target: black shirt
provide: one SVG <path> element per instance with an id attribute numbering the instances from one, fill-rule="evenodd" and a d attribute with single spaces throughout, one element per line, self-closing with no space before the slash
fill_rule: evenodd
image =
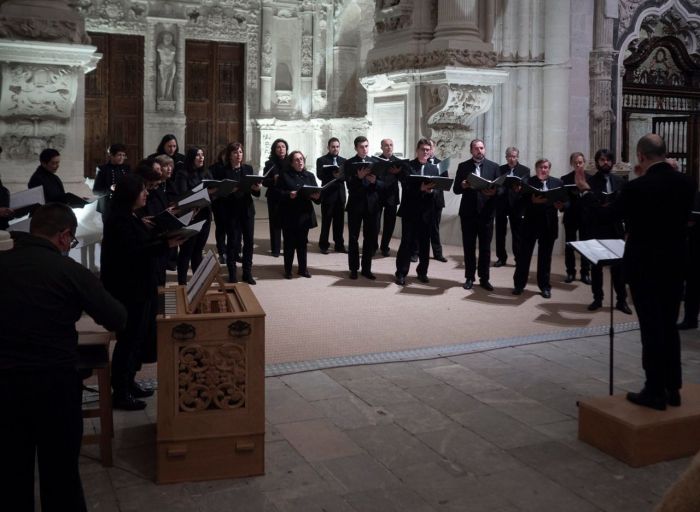
<path id="1" fill-rule="evenodd" d="M 34 188 L 43 185 L 45 202 L 48 203 L 53 202 L 66 203 L 66 196 L 64 187 L 61 180 L 56 174 L 49 171 L 40 165 L 32 175 L 28 183 L 28 188 Z"/>
<path id="2" fill-rule="evenodd" d="M 78 336 L 74 325 L 84 310 L 98 323 L 110 330 L 120 330 L 126 323 L 126 312 L 122 305 L 105 290 L 97 278 L 87 269 L 68 257 L 62 255 L 50 241 L 29 234 L 15 240 L 15 249 L 0 252 L 0 326 L 0 369 L 73 368 L 77 359 L 76 351 Z"/>

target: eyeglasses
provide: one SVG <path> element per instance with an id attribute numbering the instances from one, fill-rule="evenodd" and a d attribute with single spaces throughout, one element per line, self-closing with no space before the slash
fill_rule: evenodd
<path id="1" fill-rule="evenodd" d="M 76 238 L 74 234 L 69 232 L 70 236 L 71 236 L 70 249 L 74 249 L 75 248 L 79 245 L 80 241 Z"/>

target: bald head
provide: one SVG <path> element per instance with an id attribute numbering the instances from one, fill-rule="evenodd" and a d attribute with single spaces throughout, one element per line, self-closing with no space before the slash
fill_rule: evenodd
<path id="1" fill-rule="evenodd" d="M 640 170 L 640 174 L 644 174 L 651 165 L 664 161 L 666 153 L 666 146 L 663 138 L 656 134 L 651 133 L 644 136 L 638 141 L 636 149 L 638 163 Z"/>

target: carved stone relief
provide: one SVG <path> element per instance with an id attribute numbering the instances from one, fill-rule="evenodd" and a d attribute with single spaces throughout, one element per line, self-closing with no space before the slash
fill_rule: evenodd
<path id="1" fill-rule="evenodd" d="M 378 34 L 397 31 L 411 27 L 412 23 L 413 0 L 385 0 L 377 2 L 375 16 L 375 27 Z"/>
<path id="2" fill-rule="evenodd" d="M 498 62 L 496 52 L 490 52 L 466 50 L 450 49 L 446 50 L 440 50 L 418 55 L 414 54 L 393 55 L 372 61 L 367 64 L 368 74 L 378 74 L 407 69 L 417 69 L 457 65 L 469 67 L 495 67 Z"/>
<path id="3" fill-rule="evenodd" d="M 80 24 L 67 20 L 54 20 L 34 18 L 28 18 L 4 17 L 0 17 L 0 39 L 38 40 L 47 42 L 66 43 L 89 44 L 89 38 Z"/>
<path id="4" fill-rule="evenodd" d="M 85 16 L 86 29 L 90 31 L 116 32 L 130 34 L 142 34 L 146 29 L 149 12 L 149 5 L 147 1 L 122 0 L 79 0 L 75 8 Z"/>
<path id="5" fill-rule="evenodd" d="M 220 345 L 212 346 L 188 345 L 180 348 L 178 365 L 179 369 L 178 381 L 179 385 L 179 410 L 185 412 L 192 412 L 206 410 L 245 408 L 247 402 L 246 385 L 247 362 L 245 349 L 245 345 L 234 343 L 225 343 Z"/>
<path id="6" fill-rule="evenodd" d="M 272 46 L 272 38 L 270 33 L 266 32 L 263 36 L 262 52 L 261 57 L 261 76 L 271 76 L 272 60 L 273 55 L 272 54 L 273 47 Z"/>
<path id="7" fill-rule="evenodd" d="M 301 49 L 301 77 L 311 77 L 313 69 L 313 60 L 312 53 L 313 37 L 307 33 L 302 36 Z"/>
<path id="8" fill-rule="evenodd" d="M 175 86 L 177 79 L 178 58 L 177 57 L 178 50 L 176 46 L 176 26 L 166 28 L 160 32 L 155 50 L 157 55 L 156 76 L 156 103 L 158 111 L 174 111 L 176 107 L 176 95 Z"/>
<path id="9" fill-rule="evenodd" d="M 3 64 L 2 71 L 2 89 L 0 93 L 0 114 L 4 117 L 56 117 L 66 119 L 70 118 L 78 87 L 78 79 L 80 72 L 75 69 L 59 66 L 38 65 L 19 63 Z"/>

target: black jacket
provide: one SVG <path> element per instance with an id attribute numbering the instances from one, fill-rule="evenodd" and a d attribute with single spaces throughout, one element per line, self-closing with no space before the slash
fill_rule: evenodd
<path id="1" fill-rule="evenodd" d="M 291 169 L 287 169 L 280 176 L 277 182 L 277 186 L 280 193 L 281 199 L 280 207 L 282 215 L 282 223 L 283 227 L 296 228 L 303 228 L 310 229 L 317 226 L 316 214 L 311 199 L 305 194 L 299 191 L 305 185 L 317 186 L 317 182 L 314 174 L 304 169 L 301 173 Z M 297 191 L 296 197 L 292 200 L 290 192 Z M 316 200 L 315 203 L 320 203 L 320 200 Z"/>
<path id="2" fill-rule="evenodd" d="M 615 198 L 604 194 L 606 187 L 606 174 L 600 171 L 587 179 L 591 188 L 590 197 L 585 204 L 585 208 L 583 214 L 583 222 L 584 236 L 587 238 L 605 239 L 622 238 L 624 234 L 624 227 L 621 219 L 606 219 L 589 214 L 587 210 L 592 205 L 599 206 L 603 206 L 609 203 Z M 615 195 L 619 194 L 624 184 L 624 180 L 618 176 L 610 173 L 612 189 Z"/>
<path id="3" fill-rule="evenodd" d="M 519 194 L 510 187 L 502 186 L 499 190 L 497 196 L 497 209 L 502 212 L 513 212 L 519 199 Z M 531 169 L 519 163 L 513 168 L 513 174 L 520 178 L 523 180 L 529 177 L 531 173 Z M 511 173 L 511 169 L 507 163 L 499 167 L 499 176 L 503 175 L 507 175 Z"/>
<path id="4" fill-rule="evenodd" d="M 64 187 L 61 180 L 56 174 L 49 171 L 40 165 L 32 175 L 28 183 L 28 188 L 33 188 L 39 186 L 43 186 L 44 190 L 45 203 L 53 202 L 66 203 L 66 196 Z"/>
<path id="5" fill-rule="evenodd" d="M 426 192 L 421 192 L 421 180 L 416 179 L 412 179 L 407 176 L 402 176 L 401 179 L 403 194 L 402 200 L 397 215 L 406 220 L 417 222 L 422 220 L 423 222 L 430 223 L 435 214 L 435 199 L 436 191 Z M 417 159 L 409 161 L 412 175 L 420 175 L 423 166 L 423 174 L 427 176 L 439 176 L 440 172 L 437 166 L 429 164 L 422 165 Z"/>
<path id="6" fill-rule="evenodd" d="M 213 179 L 208 169 L 202 167 L 201 169 L 190 172 L 183 168 L 174 177 L 175 189 L 180 197 L 201 183 L 204 179 Z M 204 208 L 199 210 L 193 221 L 196 222 L 206 219 L 211 220 L 211 208 Z"/>
<path id="7" fill-rule="evenodd" d="M 524 215 L 522 227 L 523 236 L 527 236 L 548 237 L 552 240 L 558 238 L 558 211 L 553 204 L 538 204 L 532 203 L 532 194 L 521 194 L 518 202 L 520 203 L 517 207 Z M 535 176 L 530 176 L 523 181 L 536 189 L 543 189 L 543 182 Z M 562 180 L 549 176 L 546 181 L 547 190 L 564 186 Z"/>
<path id="8" fill-rule="evenodd" d="M 52 243 L 45 239 L 27 234 L 15 239 L 15 249 L 0 252 L 0 281 L 2 287 L 0 301 L 0 370 L 19 368 L 74 368 L 77 358 L 77 347 L 78 335 L 74 326 L 84 310 L 97 322 L 109 330 L 118 330 L 123 328 L 126 322 L 126 312 L 123 306 L 110 295 L 90 271 L 70 258 L 62 255 Z"/>
<path id="9" fill-rule="evenodd" d="M 462 195 L 459 211 L 460 216 L 468 218 L 478 218 L 481 220 L 489 220 L 493 218 L 495 212 L 496 196 L 488 197 L 481 192 L 471 188 L 463 189 L 461 186 L 461 182 L 466 179 L 467 175 L 473 173 L 475 169 L 475 163 L 473 158 L 459 164 L 455 178 L 453 188 L 453 192 L 458 195 Z M 484 179 L 493 180 L 497 179 L 500 175 L 499 168 L 496 163 L 486 159 L 481 161 L 480 174 Z"/>
<path id="10" fill-rule="evenodd" d="M 322 203 L 334 203 L 340 200 L 344 206 L 346 199 L 346 194 L 344 181 L 340 179 L 322 192 L 321 199 Z M 329 153 L 316 159 L 316 174 L 323 186 L 335 179 L 332 168 L 324 168 L 323 165 L 333 165 L 333 157 Z M 336 159 L 337 165 L 341 168 L 346 159 L 337 155 Z"/>
<path id="11" fill-rule="evenodd" d="M 222 208 L 226 215 L 239 218 L 253 218 L 255 214 L 254 202 L 252 196 L 259 197 L 261 191 L 243 190 L 240 186 L 238 190 L 221 199 L 222 203 Z M 252 167 L 246 164 L 242 164 L 239 168 L 233 169 L 229 166 L 222 166 L 217 168 L 213 179 L 221 180 L 227 179 L 241 182 L 243 175 L 254 175 L 255 173 Z"/>
<path id="12" fill-rule="evenodd" d="M 346 210 L 351 214 L 362 215 L 366 213 L 371 214 L 375 214 L 379 212 L 380 202 L 380 192 L 384 185 L 383 181 L 377 178 L 375 183 L 370 183 L 367 178 L 359 179 L 356 172 L 356 167 L 350 165 L 355 162 L 360 162 L 364 160 L 357 156 L 357 155 L 345 161 L 344 168 L 344 173 L 348 188 L 349 195 Z M 363 159 L 368 163 L 374 162 L 373 158 L 368 156 Z"/>

